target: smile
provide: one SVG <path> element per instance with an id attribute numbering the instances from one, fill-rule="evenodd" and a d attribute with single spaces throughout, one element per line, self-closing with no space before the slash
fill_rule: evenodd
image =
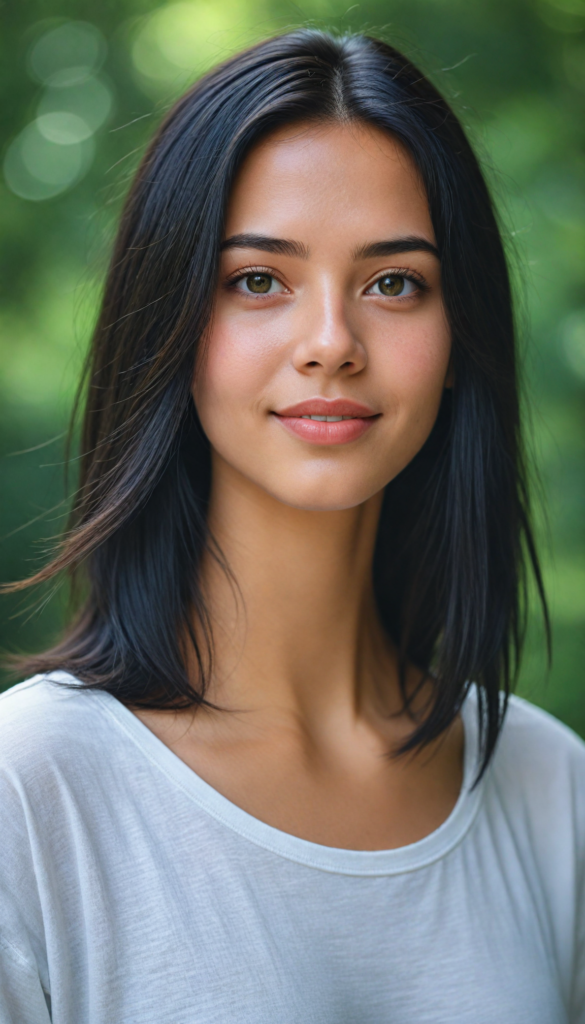
<path id="1" fill-rule="evenodd" d="M 380 415 L 367 406 L 349 399 L 325 399 L 320 397 L 307 400 L 275 412 L 274 417 L 288 432 L 308 443 L 324 446 L 347 444 L 357 440 L 369 431 Z"/>
<path id="2" fill-rule="evenodd" d="M 354 418 L 350 416 L 328 416 L 308 415 L 304 415 L 300 418 L 305 419 L 310 419 L 314 421 L 327 422 L 338 422 Z"/>

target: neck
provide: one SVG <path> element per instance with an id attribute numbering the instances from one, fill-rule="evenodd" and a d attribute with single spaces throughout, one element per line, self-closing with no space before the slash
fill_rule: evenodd
<path id="1" fill-rule="evenodd" d="M 214 672 L 209 698 L 225 707 L 274 708 L 320 721 L 325 710 L 343 706 L 355 715 L 363 710 L 364 699 L 376 692 L 382 673 L 393 678 L 393 659 L 376 614 L 372 588 L 371 567 L 382 498 L 381 492 L 358 507 L 336 511 L 310 511 L 286 506 L 215 458 L 209 520 L 211 532 L 231 573 L 231 579 L 210 555 L 203 565 L 203 586 L 211 609 L 214 640 Z"/>

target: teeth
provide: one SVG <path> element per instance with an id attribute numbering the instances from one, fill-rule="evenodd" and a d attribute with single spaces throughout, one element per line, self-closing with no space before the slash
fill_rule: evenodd
<path id="1" fill-rule="evenodd" d="M 310 419 L 314 421 L 327 422 L 338 422 L 340 421 L 355 418 L 351 416 L 332 416 L 310 415 L 304 415 L 300 418 Z"/>

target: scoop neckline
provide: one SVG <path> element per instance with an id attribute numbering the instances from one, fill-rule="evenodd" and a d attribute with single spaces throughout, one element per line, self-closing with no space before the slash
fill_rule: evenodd
<path id="1" fill-rule="evenodd" d="M 81 691 L 98 703 L 127 735 L 146 758 L 203 811 L 241 837 L 270 852 L 308 867 L 335 873 L 362 876 L 394 875 L 418 870 L 444 857 L 462 841 L 472 825 L 480 806 L 484 787 L 483 780 L 473 787 L 479 763 L 479 751 L 476 695 L 472 686 L 461 708 L 464 737 L 464 758 L 462 786 L 454 808 L 442 824 L 422 839 L 408 845 L 390 849 L 374 850 L 355 850 L 318 844 L 278 829 L 249 814 L 206 782 L 168 747 L 135 715 L 113 695 L 101 690 Z M 54 673 L 52 678 L 69 675 L 65 673 Z"/>

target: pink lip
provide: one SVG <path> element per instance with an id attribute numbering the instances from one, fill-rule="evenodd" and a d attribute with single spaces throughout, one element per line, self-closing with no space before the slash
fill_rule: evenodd
<path id="1" fill-rule="evenodd" d="M 297 436 L 308 442 L 320 445 L 333 445 L 344 444 L 356 440 L 369 430 L 379 416 L 371 408 L 348 399 L 332 399 L 316 398 L 303 401 L 273 414 L 284 427 Z M 330 416 L 348 416 L 353 418 L 335 422 L 316 421 L 301 418 L 309 415 Z"/>

